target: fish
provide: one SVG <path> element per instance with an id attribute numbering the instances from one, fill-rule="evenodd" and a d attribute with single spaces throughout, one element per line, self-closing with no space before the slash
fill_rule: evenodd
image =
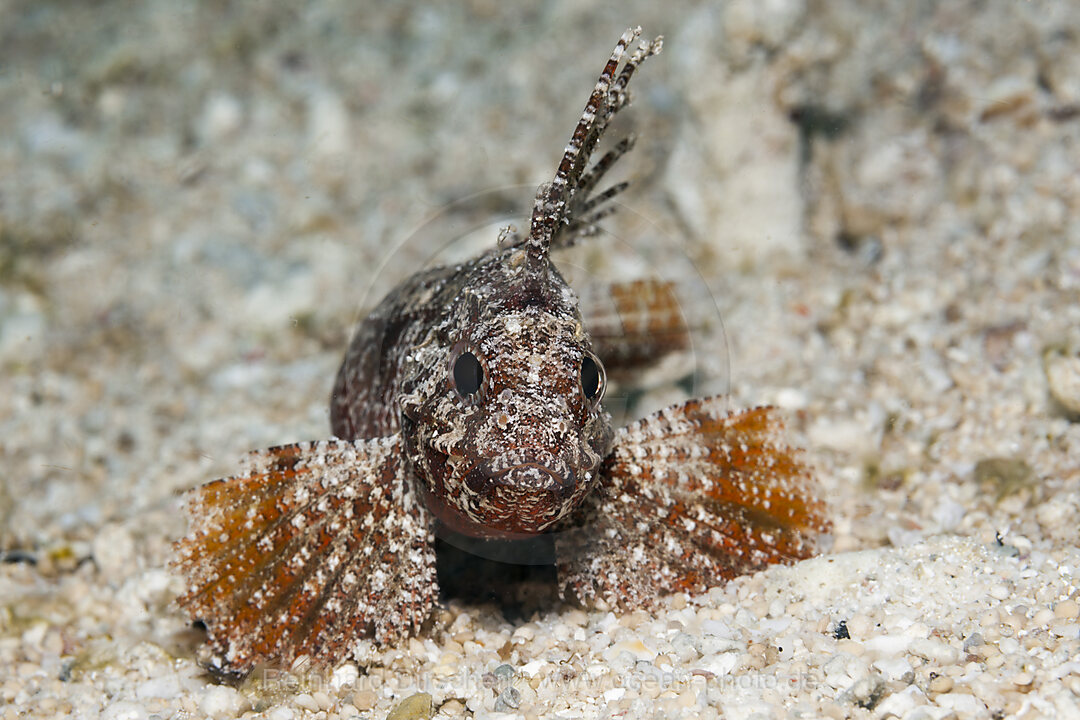
<path id="1" fill-rule="evenodd" d="M 812 556 L 830 526 L 820 492 L 801 451 L 785 443 L 782 420 L 774 408 L 758 407 L 731 413 L 723 396 L 691 399 L 616 429 L 603 405 L 609 364 L 637 368 L 652 337 L 659 353 L 686 346 L 672 321 L 628 323 L 624 343 L 609 316 L 595 345 L 577 297 L 552 261 L 552 254 L 596 235 L 626 182 L 596 191 L 607 172 L 635 143 L 625 137 L 592 163 L 592 157 L 612 118 L 629 103 L 628 84 L 642 62 L 662 51 L 662 37 L 640 41 L 640 27 L 624 32 L 603 68 L 551 180 L 538 188 L 526 233 L 504 227 L 491 248 L 467 262 L 418 271 L 390 292 L 358 325 L 337 374 L 330 399 L 331 438 L 251 452 L 236 475 L 206 484 L 187 493 L 188 533 L 176 543 L 174 565 L 187 582 L 177 604 L 208 630 L 200 662 L 215 673 L 243 676 L 259 665 L 288 665 L 305 656 L 327 667 L 351 657 L 361 638 L 388 645 L 422 632 L 439 601 L 435 539 L 442 532 L 496 543 L 552 535 L 559 594 L 584 606 L 628 610 L 653 607 L 665 594 L 702 592 L 738 575 Z M 625 284 L 641 301 L 623 298 L 647 317 L 653 304 L 665 318 L 673 315 L 669 285 Z"/>

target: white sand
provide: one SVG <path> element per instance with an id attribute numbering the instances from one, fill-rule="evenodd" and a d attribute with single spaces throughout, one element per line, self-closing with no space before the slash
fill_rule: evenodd
<path id="1" fill-rule="evenodd" d="M 397 4 L 392 11 L 319 1 L 298 12 L 276 3 L 247 4 L 231 13 L 159 3 L 70 6 L 15 2 L 0 7 L 0 549 L 0 717 L 376 717 L 417 691 L 431 692 L 438 717 L 567 717 L 1080 717 L 1080 396 L 1080 38 L 1080 4 L 1057 2 L 876 3 L 737 0 L 706 10 L 681 1 L 614 3 L 585 13 L 566 3 L 522 14 L 479 0 L 459 10 Z M 832 504 L 836 538 L 830 555 L 735 581 L 700 598 L 670 597 L 659 614 L 619 616 L 558 606 L 524 624 L 508 624 L 494 608 L 453 603 L 441 611 L 432 636 L 370 654 L 326 681 L 309 675 L 258 677 L 237 688 L 213 684 L 193 661 L 200 637 L 170 604 L 181 584 L 165 570 L 170 542 L 185 531 L 177 494 L 233 470 L 245 450 L 328 435 L 327 394 L 354 320 L 383 293 L 461 236 L 530 203 L 533 187 L 548 178 L 610 45 L 630 23 L 667 37 L 665 52 L 642 67 L 623 126 L 641 137 L 625 172 L 643 178 L 610 230 L 635 248 L 635 258 L 587 248 L 570 258 L 597 276 L 620 277 L 652 265 L 687 288 L 687 307 L 708 317 L 696 343 L 699 393 L 730 389 L 735 407 L 771 401 L 787 409 L 794 438 L 808 449 Z M 669 384 L 647 395 L 639 411 L 685 397 Z M 476 192 L 432 225 L 424 219 Z"/>

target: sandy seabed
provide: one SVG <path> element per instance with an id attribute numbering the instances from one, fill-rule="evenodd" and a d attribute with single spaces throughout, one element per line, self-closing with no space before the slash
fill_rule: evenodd
<path id="1" fill-rule="evenodd" d="M 1080 717 L 1080 35 L 1080 4 L 1063 2 L 770 2 L 545 4 L 524 12 L 481 0 L 461 4 L 51 3 L 0 3 L 0 456 L 0 718 L 384 717 L 410 695 L 430 693 L 436 717 L 762 717 L 903 718 Z M 634 80 L 635 102 L 613 133 L 636 131 L 640 142 L 621 172 L 638 180 L 602 241 L 563 259 L 587 280 L 655 275 L 678 282 L 696 329 L 692 384 L 650 374 L 633 414 L 705 393 L 729 392 L 733 407 L 778 404 L 820 478 L 835 526 L 830 550 L 819 558 L 738 579 L 703 596 L 666 598 L 657 613 L 616 614 L 555 604 L 526 619 L 509 621 L 494 606 L 448 601 L 438 610 L 433 634 L 382 650 L 367 645 L 330 676 L 267 670 L 239 685 L 217 684 L 194 662 L 201 636 L 172 604 L 183 583 L 169 572 L 170 543 L 185 532 L 180 493 L 233 471 L 247 450 L 328 435 L 327 396 L 353 324 L 388 289 L 426 263 L 493 243 L 498 222 L 527 212 L 535 186 L 549 178 L 599 68 L 621 30 L 637 23 L 667 43 Z"/>

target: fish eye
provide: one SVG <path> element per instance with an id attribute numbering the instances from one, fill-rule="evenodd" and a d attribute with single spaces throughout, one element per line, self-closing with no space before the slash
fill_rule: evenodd
<path id="1" fill-rule="evenodd" d="M 580 383 L 586 399 L 598 401 L 603 393 L 605 376 L 603 367 L 599 360 L 590 354 L 586 354 L 582 360 L 580 371 Z"/>
<path id="2" fill-rule="evenodd" d="M 454 362 L 452 373 L 454 386 L 457 391 L 463 398 L 473 395 L 480 390 L 483 380 L 483 369 L 479 359 L 472 353 L 467 351 L 461 353 Z"/>

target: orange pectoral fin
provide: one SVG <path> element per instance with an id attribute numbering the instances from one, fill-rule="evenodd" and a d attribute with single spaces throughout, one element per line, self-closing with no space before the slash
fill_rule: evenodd
<path id="1" fill-rule="evenodd" d="M 176 543 L 176 566 L 187 579 L 189 589 L 177 602 L 207 626 L 213 671 L 243 676 L 257 663 L 287 664 L 303 654 L 326 666 L 345 657 L 354 638 L 371 636 L 384 641 L 416 631 L 425 620 L 437 597 L 434 556 L 426 512 L 406 485 L 399 436 L 371 440 L 335 440 L 284 446 L 251 453 L 244 474 L 209 483 L 190 492 L 187 504 L 191 522 L 189 534 Z"/>
<path id="2" fill-rule="evenodd" d="M 577 519 L 581 526 L 559 535 L 560 584 L 563 591 L 571 590 L 585 603 L 599 597 L 609 605 L 629 608 L 649 605 L 658 595 L 674 592 L 700 592 L 727 579 L 774 564 L 807 558 L 816 553 L 818 538 L 831 527 L 809 470 L 796 451 L 781 441 L 782 424 L 773 409 L 760 407 L 728 415 L 720 398 L 709 398 L 671 407 L 624 428 L 616 436 L 615 447 L 602 467 L 601 489 Z"/>

